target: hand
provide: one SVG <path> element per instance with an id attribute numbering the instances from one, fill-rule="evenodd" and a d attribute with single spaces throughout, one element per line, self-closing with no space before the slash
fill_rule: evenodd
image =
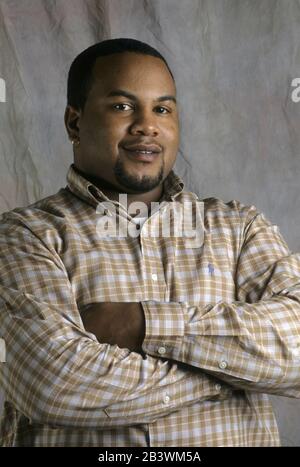
<path id="1" fill-rule="evenodd" d="M 142 345 L 145 335 L 145 321 L 143 309 L 141 303 L 131 302 L 100 302 L 98 303 L 93 303 L 83 308 L 80 312 L 85 329 L 95 335 L 100 343 L 107 343 L 112 345 L 116 344 L 121 348 L 128 348 L 129 350 L 142 353 Z"/>

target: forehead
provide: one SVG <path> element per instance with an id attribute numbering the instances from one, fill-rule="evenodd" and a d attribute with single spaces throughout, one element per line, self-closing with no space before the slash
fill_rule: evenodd
<path id="1" fill-rule="evenodd" d="M 124 89 L 138 95 L 141 94 L 146 96 L 155 95 L 174 94 L 175 96 L 176 91 L 174 82 L 167 67 L 163 61 L 156 57 L 129 52 L 116 54 L 103 57 L 97 59 L 93 68 L 92 79 L 92 84 L 90 92 L 102 95 L 106 94 L 115 89 Z"/>

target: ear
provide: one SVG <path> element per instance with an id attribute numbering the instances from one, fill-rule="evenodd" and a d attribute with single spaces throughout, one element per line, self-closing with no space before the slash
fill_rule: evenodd
<path id="1" fill-rule="evenodd" d="M 81 115 L 81 111 L 76 109 L 72 106 L 68 105 L 65 110 L 64 119 L 66 128 L 70 141 L 79 140 L 79 127 L 78 122 Z"/>

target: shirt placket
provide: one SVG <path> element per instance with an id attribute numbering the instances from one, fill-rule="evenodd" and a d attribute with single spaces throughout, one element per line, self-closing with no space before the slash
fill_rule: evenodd
<path id="1" fill-rule="evenodd" d="M 160 234 L 160 212 L 158 211 L 151 216 L 144 224 L 141 230 L 140 239 L 140 243 L 142 262 L 142 271 L 145 296 L 144 300 L 149 300 L 164 301 L 167 287 L 164 266 L 164 259 L 161 253 L 164 240 Z M 154 231 L 159 236 L 153 235 Z"/>

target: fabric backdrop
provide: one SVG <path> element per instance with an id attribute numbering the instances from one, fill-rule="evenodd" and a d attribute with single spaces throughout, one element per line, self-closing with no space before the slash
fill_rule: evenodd
<path id="1" fill-rule="evenodd" d="M 216 196 L 226 200 L 237 199 L 245 203 L 254 204 L 279 226 L 291 249 L 300 251 L 300 160 L 299 156 L 300 140 L 300 102 L 294 98 L 296 90 L 292 85 L 293 80 L 300 77 L 300 2 L 296 0 L 19 0 L 0 0 L 0 178 L 0 212 L 33 202 L 56 191 L 65 184 L 66 171 L 72 160 L 72 151 L 64 127 L 63 118 L 66 101 L 66 85 L 67 73 L 72 60 L 83 49 L 100 40 L 118 37 L 132 37 L 149 43 L 160 50 L 169 62 L 176 78 L 181 116 L 181 144 L 176 168 L 187 184 L 187 188 L 196 191 L 201 197 Z M 284 445 L 300 445 L 300 401 L 278 397 L 272 397 Z"/>

